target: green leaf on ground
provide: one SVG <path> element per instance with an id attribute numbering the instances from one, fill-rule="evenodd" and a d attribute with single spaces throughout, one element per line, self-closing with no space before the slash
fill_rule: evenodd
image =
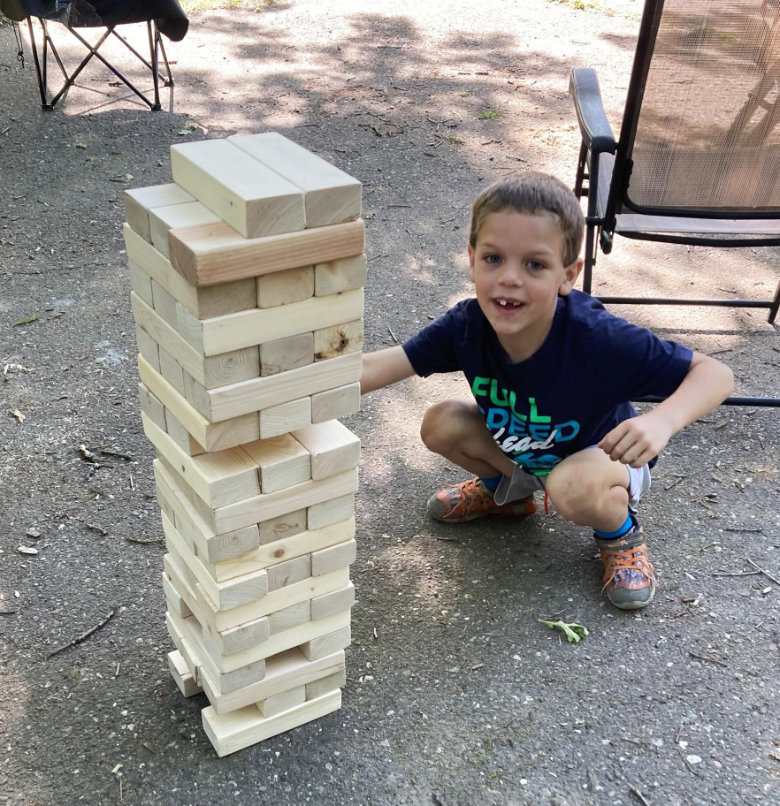
<path id="1" fill-rule="evenodd" d="M 584 638 L 588 636 L 589 632 L 587 628 L 577 623 L 566 623 L 562 621 L 547 621 L 539 618 L 538 621 L 552 629 L 557 629 L 563 631 L 570 643 L 578 643 Z"/>

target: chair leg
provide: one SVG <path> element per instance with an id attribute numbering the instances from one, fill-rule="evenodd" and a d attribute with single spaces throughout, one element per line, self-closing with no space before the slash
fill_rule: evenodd
<path id="1" fill-rule="evenodd" d="M 769 316 L 768 320 L 770 324 L 774 324 L 777 315 L 780 308 L 780 282 L 779 280 L 774 299 L 770 308 Z"/>

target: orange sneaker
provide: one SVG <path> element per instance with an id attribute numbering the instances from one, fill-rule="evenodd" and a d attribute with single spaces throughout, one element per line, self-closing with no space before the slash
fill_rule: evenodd
<path id="1" fill-rule="evenodd" d="M 637 525 L 634 529 L 622 538 L 612 540 L 596 539 L 604 569 L 603 583 L 607 597 L 612 604 L 620 609 L 631 610 L 643 608 L 652 601 L 657 585 L 653 567 L 649 560 L 642 528 Z"/>
<path id="2" fill-rule="evenodd" d="M 430 498 L 427 504 L 427 512 L 433 518 L 444 523 L 462 523 L 493 515 L 508 517 L 513 516 L 529 516 L 537 510 L 532 496 L 501 505 L 495 503 L 492 491 L 477 477 L 454 485 L 447 486 Z"/>

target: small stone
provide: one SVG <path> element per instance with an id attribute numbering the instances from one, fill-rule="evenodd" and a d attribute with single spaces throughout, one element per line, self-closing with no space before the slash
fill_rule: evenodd
<path id="1" fill-rule="evenodd" d="M 38 555 L 39 553 L 38 549 L 22 545 L 17 547 L 17 551 L 22 554 L 29 555 Z"/>

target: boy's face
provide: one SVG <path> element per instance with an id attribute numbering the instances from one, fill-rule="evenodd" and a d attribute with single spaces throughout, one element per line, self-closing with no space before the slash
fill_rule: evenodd
<path id="1" fill-rule="evenodd" d="M 508 210 L 489 214 L 483 221 L 475 248 L 469 246 L 470 278 L 475 283 L 477 299 L 481 309 L 498 336 L 499 341 L 513 361 L 525 360 L 540 348 L 549 332 L 553 320 L 558 295 L 568 295 L 576 281 L 583 263 L 579 259 L 568 266 L 563 265 L 563 238 L 558 224 L 552 216 L 527 214 Z"/>

